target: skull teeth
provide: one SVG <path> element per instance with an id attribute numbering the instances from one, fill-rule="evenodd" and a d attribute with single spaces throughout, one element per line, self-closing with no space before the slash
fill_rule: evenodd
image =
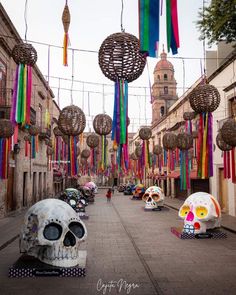
<path id="1" fill-rule="evenodd" d="M 195 233 L 195 229 L 193 225 L 187 224 L 185 224 L 183 229 L 183 233 L 184 232 L 188 234 L 194 234 Z"/>

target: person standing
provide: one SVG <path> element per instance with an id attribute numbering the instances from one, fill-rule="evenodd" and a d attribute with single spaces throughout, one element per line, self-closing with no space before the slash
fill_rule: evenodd
<path id="1" fill-rule="evenodd" d="M 110 202 L 111 200 L 112 191 L 111 188 L 109 188 L 106 195 L 107 199 L 107 202 Z"/>

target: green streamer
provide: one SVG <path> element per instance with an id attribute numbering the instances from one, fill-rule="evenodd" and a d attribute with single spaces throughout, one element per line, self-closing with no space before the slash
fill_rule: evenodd
<path id="1" fill-rule="evenodd" d="M 171 0 L 166 0 L 166 19 L 167 35 L 167 43 L 168 51 L 170 50 L 171 38 Z"/>
<path id="2" fill-rule="evenodd" d="M 126 131 L 125 120 L 124 103 L 124 97 L 123 84 L 123 80 L 121 80 L 120 83 L 120 144 L 125 144 L 126 142 Z"/>

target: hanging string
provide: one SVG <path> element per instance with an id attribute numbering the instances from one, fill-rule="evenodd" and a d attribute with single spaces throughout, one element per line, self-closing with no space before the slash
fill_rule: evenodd
<path id="1" fill-rule="evenodd" d="M 185 63 L 184 59 L 182 59 L 183 69 L 183 95 L 185 92 Z"/>
<path id="2" fill-rule="evenodd" d="M 71 105 L 73 105 L 73 90 L 74 76 L 74 50 L 72 50 L 72 72 L 71 87 Z"/>
<path id="3" fill-rule="evenodd" d="M 58 105 L 60 109 L 60 84 L 61 80 L 59 77 L 58 81 L 59 85 L 58 86 Z"/>
<path id="4" fill-rule="evenodd" d="M 25 0 L 25 5 L 24 14 L 25 28 L 25 40 L 27 44 L 27 33 L 28 29 L 27 18 L 28 2 L 28 0 Z"/>
<path id="5" fill-rule="evenodd" d="M 104 84 L 102 85 L 102 89 L 103 101 L 102 101 L 103 115 L 105 112 L 105 93 Z"/>
<path id="6" fill-rule="evenodd" d="M 206 70 L 206 54 L 205 41 L 205 37 L 204 35 L 203 42 L 203 63 L 204 67 L 203 70 L 204 78 L 205 80 Z M 204 20 L 205 6 L 205 0 L 203 0 L 203 18 Z"/>
<path id="7" fill-rule="evenodd" d="M 123 27 L 123 15 L 124 5 L 123 0 L 121 0 L 121 32 L 125 32 L 125 29 Z"/>

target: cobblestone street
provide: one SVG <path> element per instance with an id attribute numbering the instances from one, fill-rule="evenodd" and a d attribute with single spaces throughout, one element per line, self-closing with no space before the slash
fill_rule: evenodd
<path id="1" fill-rule="evenodd" d="M 12 294 L 73 294 L 138 294 L 142 295 L 167 294 L 235 294 L 236 290 L 235 274 L 236 270 L 236 234 L 227 231 L 227 239 L 221 240 L 181 240 L 170 232 L 171 226 L 180 226 L 181 222 L 178 218 L 176 209 L 168 208 L 160 212 L 146 212 L 142 201 L 131 200 L 129 196 L 125 196 L 121 193 L 115 193 L 110 204 L 106 202 L 105 191 L 100 190 L 94 202 L 86 208 L 90 218 L 85 221 L 88 231 L 88 238 L 81 248 L 87 250 L 86 278 L 58 278 L 48 277 L 15 279 L 7 277 L 8 269 L 19 257 L 18 238 L 3 248 L 0 252 L 1 265 L 0 270 L 0 293 L 5 295 Z M 1 220 L 1 233 L 6 226 L 10 228 L 9 238 L 18 234 L 22 216 L 10 217 L 8 221 Z"/>

